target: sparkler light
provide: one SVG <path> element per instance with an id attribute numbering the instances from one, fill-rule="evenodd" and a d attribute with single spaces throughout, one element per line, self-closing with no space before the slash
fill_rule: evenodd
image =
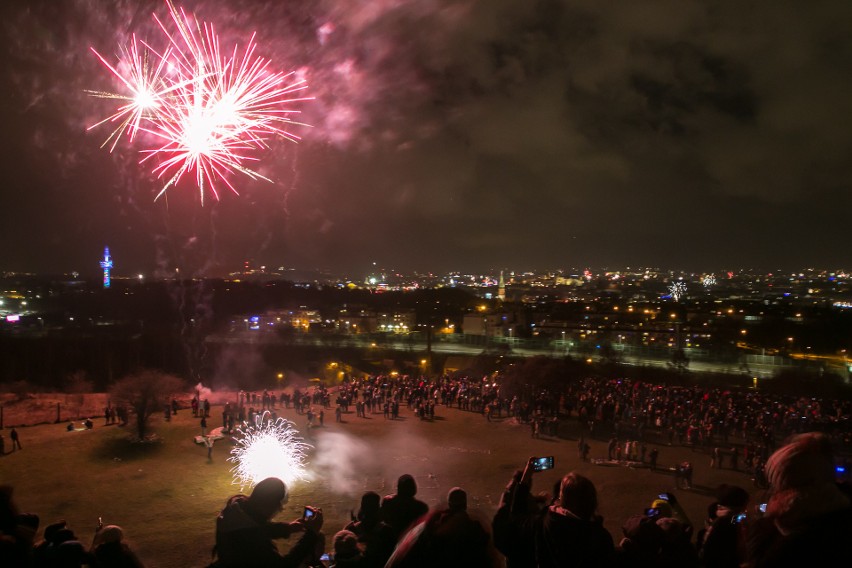
<path id="1" fill-rule="evenodd" d="M 300 138 L 290 129 L 299 124 L 289 118 L 297 111 L 289 105 L 309 98 L 294 98 L 294 94 L 306 88 L 305 80 L 272 69 L 270 61 L 256 55 L 255 35 L 251 36 L 242 52 L 235 44 L 231 52 L 222 52 L 218 38 L 212 25 L 199 22 L 167 0 L 171 26 L 154 16 L 165 46 L 159 50 L 133 36 L 128 47 L 121 48 L 118 64 L 111 65 L 107 59 L 92 49 L 101 62 L 122 84 L 124 93 L 88 91 L 92 96 L 117 100 L 123 103 L 110 116 L 90 127 L 95 128 L 106 123 L 117 124 L 104 143 L 114 150 L 124 133 L 131 143 L 141 133 L 146 133 L 143 163 L 150 163 L 155 174 L 166 182 L 156 197 L 161 196 L 187 174 L 193 174 L 203 203 L 207 189 L 218 199 L 217 182 L 223 182 L 233 193 L 238 193 L 229 178 L 238 171 L 252 179 L 270 180 L 248 166 L 259 160 L 255 153 L 269 148 L 269 142 L 277 137 L 297 142 Z"/>
<path id="2" fill-rule="evenodd" d="M 687 289 L 686 284 L 681 281 L 676 281 L 670 285 L 668 289 L 671 297 L 674 301 L 679 301 L 682 297 L 686 295 Z"/>
<path id="3" fill-rule="evenodd" d="M 242 488 L 254 486 L 259 481 L 268 477 L 277 477 L 289 485 L 298 480 L 307 479 L 305 468 L 306 453 L 313 447 L 303 441 L 293 423 L 282 418 L 272 420 L 269 411 L 256 415 L 253 425 L 246 422 L 237 428 L 236 445 L 232 450 L 228 461 L 235 464 L 230 471 L 234 474 L 233 484 L 238 485 Z"/>

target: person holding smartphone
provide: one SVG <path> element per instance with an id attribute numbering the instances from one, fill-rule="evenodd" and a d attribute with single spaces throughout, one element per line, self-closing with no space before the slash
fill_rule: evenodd
<path id="1" fill-rule="evenodd" d="M 716 491 L 715 516 L 708 519 L 708 526 L 699 537 L 697 544 L 701 561 L 705 566 L 739 566 L 743 558 L 743 551 L 745 528 L 747 523 L 746 512 L 750 497 L 747 491 L 739 486 L 723 484 L 718 487 Z"/>
<path id="2" fill-rule="evenodd" d="M 542 464 L 551 465 L 551 459 L 531 457 L 511 493 L 511 503 L 508 517 L 501 518 L 498 522 L 510 525 L 494 531 L 495 544 L 500 551 L 514 551 L 513 564 L 540 567 L 608 565 L 613 561 L 615 549 L 612 536 L 603 525 L 603 519 L 597 513 L 598 502 L 596 489 L 592 481 L 576 472 L 570 472 L 563 477 L 559 485 L 559 494 L 552 504 L 543 508 L 532 506 L 532 483 L 535 471 L 541 468 Z M 534 543 L 530 547 L 524 543 Z"/>
<path id="3" fill-rule="evenodd" d="M 220 568 L 264 568 L 272 566 L 283 568 L 300 566 L 303 562 L 313 560 L 323 545 L 323 538 L 320 532 L 323 522 L 322 509 L 306 507 L 301 518 L 288 523 L 271 521 L 288 501 L 288 491 L 285 483 L 278 478 L 270 477 L 259 482 L 254 488 L 250 496 L 238 495 L 230 497 L 216 521 L 216 542 L 215 551 L 217 559 L 213 566 Z M 287 537 L 300 532 L 304 534 L 285 556 L 279 553 L 273 540 Z"/>

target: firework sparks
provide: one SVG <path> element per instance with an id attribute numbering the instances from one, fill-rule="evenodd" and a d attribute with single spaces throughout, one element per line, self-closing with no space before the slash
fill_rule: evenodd
<path id="1" fill-rule="evenodd" d="M 252 487 L 259 481 L 268 477 L 277 477 L 289 485 L 298 480 L 307 479 L 305 468 L 306 453 L 313 447 L 303 441 L 293 423 L 282 418 L 272 420 L 269 411 L 256 416 L 253 425 L 246 422 L 237 429 L 236 444 L 227 460 L 235 464 L 231 469 L 234 477 L 233 484 L 243 487 Z"/>
<path id="2" fill-rule="evenodd" d="M 253 34 L 242 51 L 235 45 L 230 53 L 224 54 L 212 25 L 199 22 L 167 0 L 170 18 L 166 24 L 154 15 L 165 46 L 161 51 L 133 36 L 128 47 L 122 48 L 117 65 L 112 65 L 96 51 L 92 50 L 101 62 L 122 84 L 124 93 L 89 92 L 92 96 L 123 101 L 114 113 L 89 129 L 108 123 L 118 124 L 104 143 L 114 150 L 124 133 L 131 142 L 141 133 L 148 133 L 141 163 L 151 164 L 152 172 L 165 182 L 157 197 L 161 196 L 188 174 L 194 175 L 202 203 L 207 190 L 219 199 L 217 183 L 222 183 L 235 193 L 239 193 L 229 178 L 236 172 L 254 179 L 270 180 L 248 166 L 258 161 L 256 153 L 269 148 L 270 141 L 276 138 L 299 141 L 292 128 L 301 124 L 292 120 L 291 115 L 298 112 L 290 105 L 309 99 L 294 95 L 306 88 L 306 83 L 293 74 L 273 71 L 270 61 L 255 54 L 257 45 Z"/>
<path id="3" fill-rule="evenodd" d="M 686 295 L 687 289 L 686 284 L 681 281 L 676 281 L 671 284 L 668 289 L 671 297 L 674 301 L 678 301 Z"/>
<path id="4" fill-rule="evenodd" d="M 716 283 L 716 279 L 714 274 L 704 275 L 702 282 L 705 288 L 709 288 L 715 285 Z"/>

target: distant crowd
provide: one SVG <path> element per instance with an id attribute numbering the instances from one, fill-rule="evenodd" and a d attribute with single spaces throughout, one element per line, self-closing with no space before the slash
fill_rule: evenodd
<path id="1" fill-rule="evenodd" d="M 482 414 L 488 421 L 509 418 L 529 425 L 532 437 L 558 436 L 561 420 L 576 419 L 580 425 L 580 437 L 615 438 L 620 442 L 637 441 L 636 451 L 646 442 L 684 445 L 716 455 L 715 468 L 725 460 L 736 469 L 741 465 L 748 473 L 760 472 L 778 441 L 796 433 L 820 431 L 828 435 L 842 455 L 852 453 L 852 401 L 775 395 L 747 389 L 735 390 L 697 386 L 669 386 L 628 380 L 590 378 L 568 383 L 559 391 L 541 389 L 511 396 L 505 394 L 498 379 L 447 376 L 432 377 L 376 375 L 344 382 L 333 394 L 320 385 L 309 392 L 296 391 L 292 396 L 282 394 L 279 400 L 289 407 L 291 397 L 297 412 L 316 404 L 329 409 L 334 398 L 337 420 L 354 405 L 358 416 L 381 413 L 388 419 L 397 418 L 401 404 L 423 420 L 434 418 L 436 410 L 443 406 Z M 275 398 L 272 394 L 271 403 L 274 408 Z"/>
<path id="2" fill-rule="evenodd" d="M 388 420 L 398 420 L 402 407 L 422 420 L 432 420 L 441 407 L 479 413 L 488 421 L 512 420 L 529 426 L 532 437 L 557 437 L 564 420 L 576 420 L 579 425 L 578 453 L 582 460 L 590 459 L 587 438 L 608 440 L 606 461 L 639 461 L 656 469 L 660 445 L 683 445 L 709 455 L 710 468 L 728 467 L 749 474 L 760 488 L 766 486 L 765 463 L 779 441 L 798 432 L 821 431 L 831 438 L 844 464 L 852 450 L 852 401 L 769 395 L 753 390 L 661 385 L 630 380 L 589 378 L 567 384 L 559 391 L 541 389 L 511 396 L 505 394 L 498 379 L 444 376 L 374 375 L 346 381 L 332 390 L 322 385 L 278 394 L 267 390 L 260 393 L 240 391 L 237 405 L 227 404 L 223 411 L 223 430 L 230 432 L 246 418 L 251 423 L 260 412 L 270 411 L 274 419 L 277 407 L 294 408 L 298 414 L 307 416 L 306 428 L 324 424 L 326 410 L 334 413 L 338 423 L 354 409 L 357 418 L 380 413 Z M 672 468 L 677 476 L 689 472 L 676 463 Z M 193 399 L 193 411 L 207 401 Z"/>

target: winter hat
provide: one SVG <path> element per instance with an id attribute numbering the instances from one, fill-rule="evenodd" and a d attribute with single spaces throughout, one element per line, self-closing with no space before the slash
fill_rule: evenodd
<path id="1" fill-rule="evenodd" d="M 75 535 L 72 530 L 64 527 L 55 532 L 53 536 L 53 540 L 54 544 L 60 544 L 67 541 L 76 541 L 77 539 Z"/>
<path id="2" fill-rule="evenodd" d="M 66 527 L 66 523 L 65 519 L 60 521 L 49 525 L 45 528 L 43 537 L 45 541 L 54 542 L 57 532 L 65 528 Z"/>
<path id="3" fill-rule="evenodd" d="M 409 474 L 403 474 L 398 478 L 397 487 L 397 491 L 398 495 L 406 497 L 415 497 L 417 490 L 417 485 L 414 477 Z"/>
<path id="4" fill-rule="evenodd" d="M 467 495 L 465 491 L 459 487 L 455 487 L 449 491 L 447 500 L 449 509 L 453 511 L 464 511 L 467 507 Z"/>
<path id="5" fill-rule="evenodd" d="M 766 464 L 765 469 L 767 479 L 775 491 L 782 491 L 790 489 L 797 489 L 835 482 L 835 476 L 833 454 L 831 443 L 828 437 L 815 431 L 795 436 L 790 442 L 772 454 Z"/>
<path id="6" fill-rule="evenodd" d="M 651 508 L 659 510 L 659 517 L 673 517 L 673 510 L 671 505 L 668 501 L 660 499 L 655 499 L 651 504 Z"/>
<path id="7" fill-rule="evenodd" d="M 716 491 L 716 496 L 719 506 L 731 509 L 743 509 L 747 504 L 750 497 L 747 491 L 740 487 L 735 485 L 721 484 Z"/>
<path id="8" fill-rule="evenodd" d="M 816 518 L 849 507 L 851 499 L 836 485 L 832 448 L 828 437 L 821 433 L 811 432 L 793 437 L 789 443 L 772 454 L 766 464 L 765 470 L 773 491 L 767 505 L 766 516 L 773 519 L 776 527 L 783 535 L 791 534 L 808 526 Z"/>
<path id="9" fill-rule="evenodd" d="M 100 532 L 103 543 L 120 542 L 123 537 L 123 530 L 119 526 L 113 525 L 107 525 L 102 528 Z"/>
<path id="10" fill-rule="evenodd" d="M 627 519 L 622 528 L 625 537 L 638 547 L 647 550 L 655 550 L 659 548 L 663 541 L 664 534 L 661 528 L 657 524 L 655 520 L 643 515 L 635 515 Z"/>
<path id="11" fill-rule="evenodd" d="M 262 480 L 255 486 L 249 499 L 255 501 L 262 503 L 279 503 L 285 499 L 288 495 L 286 485 L 283 481 L 276 477 L 270 477 Z"/>
<path id="12" fill-rule="evenodd" d="M 367 491 L 361 496 L 360 506 L 357 517 L 360 520 L 368 520 L 375 519 L 378 515 L 380 510 L 381 498 L 378 493 L 371 491 Z"/>
<path id="13" fill-rule="evenodd" d="M 357 556 L 359 553 L 357 536 L 353 532 L 346 530 L 341 530 L 334 535 L 333 543 L 335 558 L 343 559 Z"/>

